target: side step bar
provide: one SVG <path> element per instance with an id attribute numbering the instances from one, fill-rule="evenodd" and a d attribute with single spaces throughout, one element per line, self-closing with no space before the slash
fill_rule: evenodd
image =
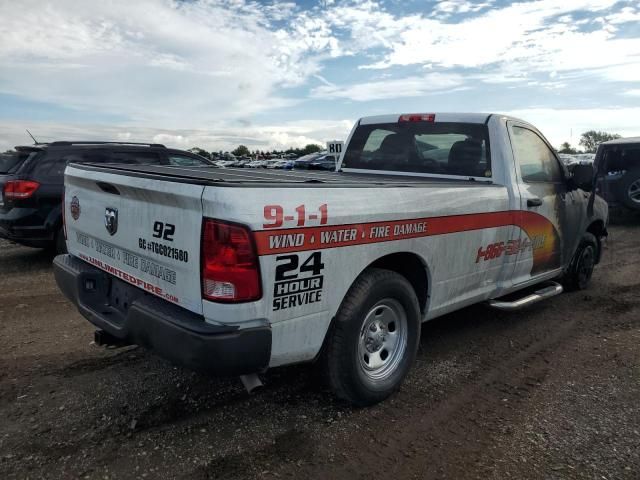
<path id="1" fill-rule="evenodd" d="M 489 306 L 496 309 L 506 311 L 512 311 L 519 310 L 541 301 L 563 293 L 563 287 L 559 283 L 553 282 L 547 282 L 546 286 L 528 295 L 514 301 L 503 301 L 498 299 L 490 300 L 488 302 Z"/>

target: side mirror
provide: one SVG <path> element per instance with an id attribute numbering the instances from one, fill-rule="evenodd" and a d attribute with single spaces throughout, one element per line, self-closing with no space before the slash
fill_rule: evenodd
<path id="1" fill-rule="evenodd" d="M 594 168 L 592 164 L 578 164 L 571 167 L 572 174 L 571 181 L 571 185 L 582 190 L 588 192 L 592 191 L 593 187 L 594 175 Z"/>

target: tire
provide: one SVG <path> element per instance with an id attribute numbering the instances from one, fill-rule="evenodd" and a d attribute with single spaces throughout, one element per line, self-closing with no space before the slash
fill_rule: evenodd
<path id="1" fill-rule="evenodd" d="M 340 307 L 328 336 L 322 359 L 322 368 L 330 387 L 338 398 L 361 407 L 375 404 L 385 399 L 398 390 L 414 361 L 419 343 L 421 323 L 420 309 L 415 291 L 406 278 L 392 271 L 379 269 L 369 269 L 359 276 L 349 290 Z"/>
<path id="2" fill-rule="evenodd" d="M 619 183 L 618 190 L 618 200 L 628 208 L 633 210 L 640 211 L 640 168 L 628 170 L 627 172 Z"/>
<path id="3" fill-rule="evenodd" d="M 570 291 L 582 290 L 587 288 L 592 276 L 598 254 L 598 242 L 595 236 L 590 233 L 585 233 L 575 253 L 568 271 L 563 278 L 563 284 L 565 288 Z"/>

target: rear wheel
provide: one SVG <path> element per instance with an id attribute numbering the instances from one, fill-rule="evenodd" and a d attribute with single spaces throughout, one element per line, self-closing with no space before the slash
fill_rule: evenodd
<path id="1" fill-rule="evenodd" d="M 640 169 L 632 169 L 625 174 L 624 178 L 620 184 L 620 200 L 626 206 L 631 209 L 640 211 Z"/>
<path id="2" fill-rule="evenodd" d="M 417 298 L 412 286 L 403 276 L 391 271 L 371 268 L 358 277 L 344 299 L 328 337 L 323 360 L 323 366 L 331 388 L 338 397 L 358 406 L 372 405 L 385 399 L 399 388 L 414 361 L 418 346 L 420 333 L 420 311 Z"/>
<path id="3" fill-rule="evenodd" d="M 564 278 L 563 283 L 566 289 L 571 290 L 581 290 L 587 287 L 591 279 L 598 255 L 598 242 L 595 236 L 590 233 L 585 233 L 575 254 L 569 269 Z"/>

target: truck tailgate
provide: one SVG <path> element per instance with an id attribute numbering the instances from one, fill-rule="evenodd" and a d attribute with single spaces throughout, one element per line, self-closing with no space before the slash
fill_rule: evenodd
<path id="1" fill-rule="evenodd" d="M 130 176 L 123 174 L 99 172 L 70 166 L 65 170 L 65 199 L 64 211 L 69 253 L 102 269 L 120 279 L 196 313 L 202 314 L 200 276 L 200 250 L 202 219 L 202 202 L 203 186 Z"/>

